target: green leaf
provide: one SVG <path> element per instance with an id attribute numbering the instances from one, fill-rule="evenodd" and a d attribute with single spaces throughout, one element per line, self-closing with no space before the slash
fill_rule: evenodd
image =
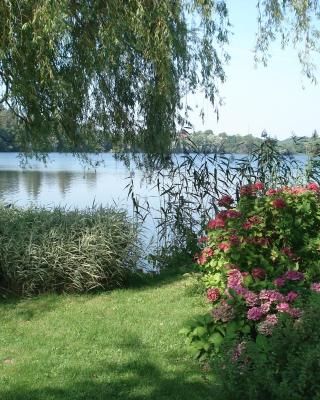
<path id="1" fill-rule="evenodd" d="M 251 331 L 251 329 L 249 325 L 246 325 L 241 328 L 241 332 L 245 334 L 249 334 Z"/>
<path id="2" fill-rule="evenodd" d="M 207 334 L 207 329 L 205 327 L 201 326 L 200 326 L 196 328 L 195 328 L 192 333 L 192 336 L 198 336 L 200 337 L 206 334 Z"/>
<path id="3" fill-rule="evenodd" d="M 224 339 L 222 335 L 218 332 L 217 332 L 213 334 L 208 338 L 209 342 L 215 344 L 213 345 L 219 346 L 221 345 Z"/>
<path id="4" fill-rule="evenodd" d="M 268 346 L 268 341 L 267 337 L 259 334 L 260 335 L 257 335 L 256 339 L 256 343 L 258 347 L 262 350 L 265 350 Z"/>

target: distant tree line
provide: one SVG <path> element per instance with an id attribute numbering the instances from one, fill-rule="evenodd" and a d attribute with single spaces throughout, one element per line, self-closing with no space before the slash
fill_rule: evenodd
<path id="1" fill-rule="evenodd" d="M 183 152 L 187 150 L 192 150 L 196 152 L 207 153 L 217 152 L 226 153 L 230 153 L 247 154 L 251 152 L 255 146 L 260 145 L 263 139 L 252 135 L 252 134 L 243 135 L 237 134 L 233 135 L 229 135 L 224 132 L 216 134 L 211 130 L 193 132 L 186 137 L 178 139 L 174 149 L 175 152 Z M 293 135 L 289 138 L 283 140 L 279 140 L 278 143 L 283 149 L 283 151 L 295 154 L 300 153 L 309 154 L 315 156 L 320 155 L 320 137 L 315 129 L 311 137 L 303 136 L 297 136 Z"/>
<path id="2" fill-rule="evenodd" d="M 229 135 L 224 132 L 216 134 L 210 129 L 205 131 L 199 131 L 185 135 L 177 140 L 173 145 L 173 152 L 178 153 L 189 151 L 204 153 L 212 153 L 217 151 L 221 153 L 231 153 L 246 154 L 250 153 L 255 146 L 261 144 L 262 138 L 256 137 L 250 134 L 244 135 L 237 134 L 233 135 Z M 17 152 L 22 150 L 19 145 L 19 135 L 23 134 L 23 128 L 14 115 L 9 110 L 2 108 L 0 111 L 0 152 Z M 320 139 L 316 129 L 311 137 L 301 136 L 299 137 L 295 136 L 279 141 L 279 145 L 283 147 L 283 150 L 294 154 L 301 153 L 307 153 L 315 156 L 320 155 Z M 58 139 L 47 148 L 43 147 L 43 151 L 53 150 L 59 152 L 76 152 L 80 150 L 75 147 L 71 147 L 69 142 L 66 142 L 62 136 L 57 135 Z M 122 151 L 125 149 L 115 148 L 111 143 L 106 142 L 103 147 L 104 151 Z M 88 142 L 87 151 L 96 151 Z M 130 146 L 127 151 L 133 150 Z M 139 148 L 135 148 L 134 151 L 139 151 Z"/>

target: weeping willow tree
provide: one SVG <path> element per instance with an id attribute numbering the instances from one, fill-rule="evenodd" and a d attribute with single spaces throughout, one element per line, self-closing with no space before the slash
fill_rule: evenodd
<path id="1" fill-rule="evenodd" d="M 109 140 L 121 146 L 134 145 L 149 153 L 166 151 L 176 130 L 176 123 L 183 117 L 182 104 L 184 95 L 202 88 L 206 96 L 214 103 L 218 82 L 224 79 L 223 63 L 227 54 L 217 50 L 227 41 L 227 10 L 224 1 L 189 0 L 12 0 L 0 0 L 0 80 L 3 91 L 1 102 L 11 109 L 27 128 L 20 137 L 23 148 L 38 151 L 62 138 L 85 149 L 90 145 L 98 150 L 104 141 Z"/>
<path id="2" fill-rule="evenodd" d="M 19 132 L 19 143 L 25 151 L 39 152 L 53 148 L 58 141 L 82 150 L 93 149 L 99 151 L 107 140 L 122 148 L 134 146 L 150 154 L 167 152 L 176 134 L 177 125 L 184 123 L 184 99 L 187 94 L 201 90 L 213 105 L 217 105 L 219 84 L 225 80 L 224 65 L 228 58 L 223 46 L 228 42 L 229 27 L 227 1 L 216 0 L 0 0 L 0 105 L 10 109 L 19 120 L 23 128 Z M 257 58 L 266 61 L 270 42 L 280 35 L 285 46 L 290 41 L 305 46 L 300 57 L 307 73 L 311 76 L 311 63 L 305 55 L 318 50 L 319 31 L 316 26 L 319 16 L 319 5 L 317 0 L 262 0 L 258 2 L 259 28 L 256 53 Z"/>

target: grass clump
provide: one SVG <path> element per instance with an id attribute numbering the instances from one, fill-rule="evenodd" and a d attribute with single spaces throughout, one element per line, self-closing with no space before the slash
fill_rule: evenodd
<path id="1" fill-rule="evenodd" d="M 97 208 L 93 209 L 68 211 L 62 208 L 47 209 L 34 207 L 23 209 L 15 207 L 11 208 L 0 207 L 0 280 L 2 289 L 8 290 L 19 295 L 32 295 L 44 292 L 85 292 L 97 289 L 108 289 L 122 285 L 131 270 L 135 269 L 140 255 L 139 236 L 137 228 L 130 220 L 126 213 L 112 208 Z"/>

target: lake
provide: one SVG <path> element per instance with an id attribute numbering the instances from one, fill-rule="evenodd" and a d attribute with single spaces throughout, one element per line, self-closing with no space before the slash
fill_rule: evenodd
<path id="1" fill-rule="evenodd" d="M 94 204 L 106 206 L 114 204 L 130 210 L 132 207 L 125 188 L 129 182 L 128 178 L 130 173 L 123 163 L 115 160 L 111 153 L 106 153 L 101 156 L 104 165 L 93 169 L 83 164 L 71 154 L 51 153 L 47 163 L 31 161 L 27 168 L 22 168 L 17 153 L 0 153 L 0 200 L 6 203 L 11 203 L 21 206 L 27 206 L 31 204 L 49 207 L 58 205 L 70 208 L 83 208 L 90 207 Z M 134 181 L 139 187 L 139 191 L 142 196 L 152 195 L 152 190 L 145 185 L 139 185 L 141 175 L 140 171 L 135 171 Z"/>
<path id="2" fill-rule="evenodd" d="M 22 168 L 17 153 L 0 153 L 0 201 L 7 203 L 11 203 L 21 206 L 27 206 L 31 204 L 50 207 L 59 205 L 70 208 L 83 208 L 90 207 L 94 204 L 106 206 L 114 204 L 128 210 L 131 214 L 132 208 L 131 201 L 127 199 L 127 191 L 126 186 L 129 182 L 130 173 L 134 175 L 135 188 L 140 196 L 147 197 L 155 202 L 158 196 L 157 191 L 146 185 L 140 183 L 142 175 L 140 171 L 129 171 L 121 161 L 116 161 L 111 153 L 105 153 L 98 157 L 103 160 L 103 164 L 95 169 L 89 168 L 71 154 L 51 153 L 46 165 L 40 162 L 31 161 L 27 168 Z M 306 155 L 297 155 L 297 159 L 303 163 L 306 159 Z M 94 161 L 98 156 L 92 156 Z"/>

